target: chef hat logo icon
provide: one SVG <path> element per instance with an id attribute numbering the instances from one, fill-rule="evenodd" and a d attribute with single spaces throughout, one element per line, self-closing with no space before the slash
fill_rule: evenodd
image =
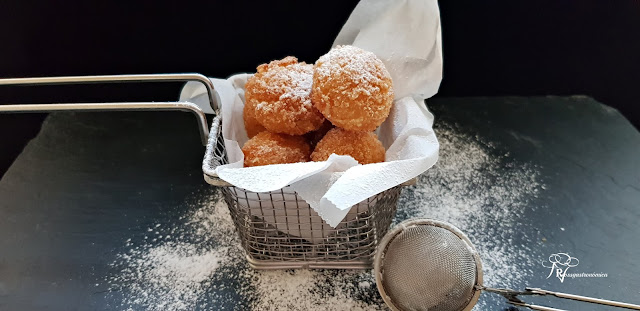
<path id="1" fill-rule="evenodd" d="M 550 269 L 550 273 L 547 277 L 547 279 L 554 275 L 563 283 L 568 270 L 570 268 L 578 266 L 579 260 L 575 257 L 570 256 L 568 253 L 556 253 L 550 255 L 547 262 L 543 262 L 543 266 Z"/>

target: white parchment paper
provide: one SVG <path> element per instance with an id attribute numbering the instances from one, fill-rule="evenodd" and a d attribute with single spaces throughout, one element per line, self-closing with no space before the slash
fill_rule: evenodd
<path id="1" fill-rule="evenodd" d="M 216 172 L 220 178 L 238 187 L 257 192 L 273 191 L 289 185 L 332 227 L 336 227 L 345 217 L 352 206 L 374 195 L 411 179 L 429 169 L 437 161 L 439 145 L 432 128 L 433 117 L 424 104 L 424 99 L 431 97 L 437 92 L 442 76 L 442 59 L 439 12 L 436 0 L 363 0 L 356 7 L 334 42 L 334 46 L 350 44 L 375 53 L 384 63 L 392 77 L 396 97 L 389 117 L 376 132 L 387 150 L 385 163 L 361 165 L 349 156 L 332 155 L 327 161 L 274 165 L 244 168 L 241 147 L 248 139 L 244 126 L 242 115 L 244 103 L 244 86 L 249 75 L 245 74 L 232 76 L 228 79 L 211 79 L 221 99 L 222 131 L 230 164 L 217 167 Z M 206 100 L 204 87 L 196 82 L 185 85 L 180 100 L 195 102 Z"/>

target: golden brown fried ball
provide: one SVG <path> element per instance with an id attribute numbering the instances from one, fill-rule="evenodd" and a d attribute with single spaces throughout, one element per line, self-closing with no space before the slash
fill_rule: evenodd
<path id="1" fill-rule="evenodd" d="M 324 121 L 324 117 L 313 105 L 310 98 L 310 94 L 313 80 L 313 66 L 305 63 L 298 63 L 296 58 L 289 56 L 281 60 L 273 61 L 268 64 L 263 64 L 257 67 L 257 73 L 248 79 L 245 88 L 246 105 L 255 111 L 255 119 L 271 132 L 293 135 L 301 135 L 319 128 Z"/>
<path id="2" fill-rule="evenodd" d="M 243 111 L 243 117 L 244 121 L 245 129 L 249 138 L 251 138 L 261 132 L 267 130 L 256 120 L 255 115 L 254 107 L 245 104 Z"/>
<path id="3" fill-rule="evenodd" d="M 361 131 L 351 131 L 340 128 L 335 128 L 331 130 L 319 141 L 311 155 L 313 161 L 326 161 L 332 153 L 339 155 L 350 155 L 361 164 L 365 164 L 376 163 L 385 161 L 385 149 L 377 137 L 373 132 Z"/>
<path id="4" fill-rule="evenodd" d="M 308 133 L 305 136 L 309 142 L 310 145 L 313 150 L 319 141 L 325 136 L 328 131 L 334 128 L 333 124 L 327 120 L 325 120 L 319 129 Z"/>
<path id="5" fill-rule="evenodd" d="M 391 78 L 383 63 L 372 53 L 353 46 L 337 46 L 326 54 L 318 59 L 314 66 L 313 87 L 311 94 L 311 99 L 316 108 L 335 126 L 350 130 L 373 131 L 388 117 L 394 97 Z"/>
<path id="6" fill-rule="evenodd" d="M 292 163 L 309 161 L 311 152 L 309 144 L 304 137 L 273 133 L 267 131 L 263 131 L 246 142 L 242 149 L 244 156 L 244 166 L 246 167 L 276 164 Z"/>

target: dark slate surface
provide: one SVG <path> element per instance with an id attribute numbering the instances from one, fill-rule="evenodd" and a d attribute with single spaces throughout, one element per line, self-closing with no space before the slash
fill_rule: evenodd
<path id="1" fill-rule="evenodd" d="M 37 138 L 29 144 L 0 182 L 0 310 L 106 310 L 116 308 L 118 295 L 106 295 L 107 286 L 100 282 L 111 272 L 109 266 L 128 238 L 159 222 L 170 224 L 178 218 L 185 201 L 200 193 L 205 195 L 211 192 L 202 179 L 200 164 L 204 149 L 200 144 L 195 122 L 190 115 L 177 113 L 67 113 L 50 115 Z M 514 98 L 467 98 L 434 100 L 428 104 L 436 116 L 436 132 L 439 122 L 454 123 L 464 131 L 499 145 L 519 161 L 532 163 L 540 168 L 545 186 L 538 199 L 530 203 L 546 207 L 527 209 L 523 218 L 527 223 L 523 230 L 537 230 L 529 236 L 545 236 L 546 243 L 536 243 L 535 253 L 549 254 L 563 250 L 581 259 L 581 271 L 602 271 L 609 274 L 608 278 L 561 283 L 546 277 L 548 271 L 538 263 L 530 263 L 535 273 L 527 285 L 636 303 L 640 303 L 640 225 L 640 134 L 616 111 L 585 97 L 550 97 Z M 538 297 L 529 301 L 577 310 L 600 310 L 605 308 L 581 305 Z M 507 307 L 501 300 L 491 298 L 496 303 L 492 310 Z"/>

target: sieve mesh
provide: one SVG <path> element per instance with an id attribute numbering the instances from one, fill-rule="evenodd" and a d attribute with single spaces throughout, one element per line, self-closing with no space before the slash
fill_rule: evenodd
<path id="1" fill-rule="evenodd" d="M 465 309 L 471 302 L 474 295 L 478 269 L 471 246 L 450 230 L 429 224 L 421 224 L 402 229 L 399 234 L 395 235 L 382 250 L 384 254 L 380 255 L 379 281 L 390 301 L 397 309 L 404 310 L 457 311 Z"/>

